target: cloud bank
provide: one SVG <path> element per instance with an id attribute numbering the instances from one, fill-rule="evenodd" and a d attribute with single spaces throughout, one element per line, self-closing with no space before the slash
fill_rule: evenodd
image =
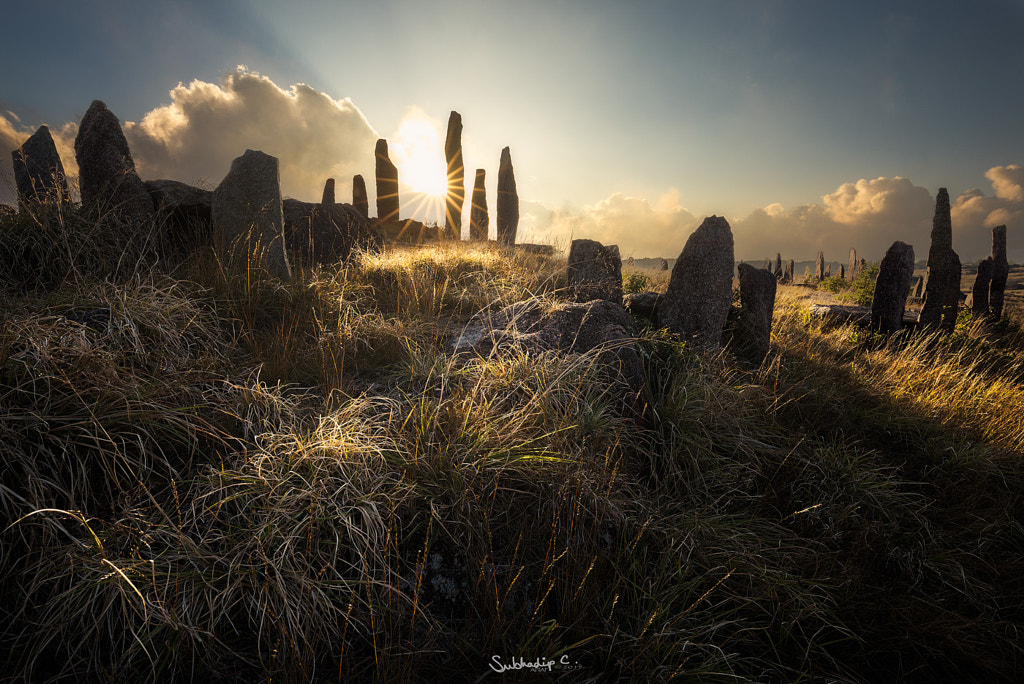
<path id="1" fill-rule="evenodd" d="M 339 101 L 302 83 L 283 89 L 268 78 L 240 66 L 217 85 L 195 79 L 187 85 L 180 84 L 170 91 L 171 103 L 150 111 L 139 123 L 125 122 L 124 130 L 142 178 L 168 178 L 215 187 L 230 168 L 231 161 L 248 149 L 257 149 L 280 159 L 282 193 L 306 201 L 319 200 L 326 177 L 337 179 L 339 201 L 350 201 L 351 179 L 354 174 L 371 174 L 374 167 L 373 150 L 378 134 L 348 97 Z"/>
<path id="2" fill-rule="evenodd" d="M 879 260 L 891 244 L 898 239 L 914 246 L 917 259 L 927 258 L 934 207 L 934 194 L 903 177 L 881 177 L 845 183 L 822 197 L 822 202 L 805 204 L 788 209 L 777 203 L 753 210 L 745 216 L 728 216 L 734 233 L 736 258 L 756 262 L 779 253 L 796 261 L 811 259 L 821 250 L 828 260 L 846 262 L 851 248 L 869 260 Z M 618 245 L 624 257 L 677 257 L 689 235 L 703 221 L 682 205 L 679 192 L 673 189 L 654 201 L 616 194 L 590 207 L 532 212 L 534 220 L 526 224 L 527 233 L 535 240 L 566 246 L 573 238 L 587 238 Z M 991 168 L 986 174 L 992 185 L 993 195 L 987 196 L 978 189 L 966 191 L 952 203 L 954 247 L 965 261 L 974 261 L 990 254 L 992 226 L 1007 224 L 1010 260 L 1024 260 L 1024 167 L 1014 165 Z"/>

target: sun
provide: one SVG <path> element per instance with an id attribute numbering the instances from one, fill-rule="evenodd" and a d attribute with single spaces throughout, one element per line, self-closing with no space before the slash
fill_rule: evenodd
<path id="1" fill-rule="evenodd" d="M 443 145 L 436 127 L 426 116 L 414 109 L 401 123 L 391 147 L 393 160 L 399 171 L 399 180 L 414 191 L 442 199 L 447 191 L 446 164 Z"/>

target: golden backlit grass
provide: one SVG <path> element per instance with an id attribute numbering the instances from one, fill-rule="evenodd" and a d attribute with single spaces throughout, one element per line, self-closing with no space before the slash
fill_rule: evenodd
<path id="1" fill-rule="evenodd" d="M 564 283 L 564 261 L 492 247 L 450 244 L 358 255 L 346 265 L 302 271 L 289 283 L 230 272 L 210 249 L 173 258 L 156 249 L 126 274 L 107 262 L 124 236 L 113 234 L 90 267 L 3 271 L 4 324 L 0 332 L 0 508 L 4 515 L 0 580 L 5 615 L 0 653 L 11 681 L 475 681 L 491 672 L 492 657 L 561 660 L 575 666 L 549 675 L 558 680 L 860 681 L 1013 680 L 1020 674 L 1024 586 L 1021 329 L 1017 318 L 991 327 L 965 321 L 954 335 L 882 339 L 856 327 L 825 328 L 806 317 L 805 306 L 827 294 L 793 286 L 780 288 L 770 356 L 756 368 L 727 351 L 703 354 L 638 323 L 650 400 L 642 420 L 626 411 L 590 354 L 537 353 L 514 347 L 485 355 L 449 353 L 450 337 L 478 311 L 535 297 L 552 302 Z M 633 289 L 664 289 L 668 276 L 625 270 Z M 10 253 L 31 222 L 0 226 L 0 250 Z M 74 235 L 48 223 L 46 249 L 58 254 Z M 74 317 L 94 310 L 110 310 L 87 326 Z"/>

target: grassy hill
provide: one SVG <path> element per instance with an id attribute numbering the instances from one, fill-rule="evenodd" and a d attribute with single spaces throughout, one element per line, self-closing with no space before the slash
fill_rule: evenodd
<path id="1" fill-rule="evenodd" d="M 1024 659 L 1024 338 L 1017 315 L 991 328 L 964 320 L 953 336 L 886 341 L 852 327 L 824 329 L 805 314 L 808 288 L 780 288 L 770 356 L 757 368 L 737 361 L 729 351 L 701 354 L 661 332 L 636 325 L 651 399 L 643 418 L 627 413 L 589 355 L 521 351 L 452 355 L 447 344 L 475 312 L 534 297 L 549 300 L 564 283 L 565 260 L 465 244 L 395 248 L 331 268 L 303 271 L 290 283 L 229 271 L 209 248 L 181 250 L 164 226 L 130 231 L 80 211 L 52 208 L 0 219 L 0 484 L 3 677 L 12 681 L 474 681 L 496 677 L 499 665 L 555 661 L 542 675 L 526 667 L 504 673 L 507 680 L 611 681 L 1012 681 L 1020 678 Z M 627 284 L 665 287 L 668 277 L 626 272 Z"/>

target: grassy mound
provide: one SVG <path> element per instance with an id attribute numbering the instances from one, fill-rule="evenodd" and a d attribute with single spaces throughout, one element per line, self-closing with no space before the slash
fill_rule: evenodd
<path id="1" fill-rule="evenodd" d="M 780 288 L 770 356 L 756 369 L 737 361 L 729 351 L 700 354 L 659 331 L 637 327 L 651 398 L 643 419 L 626 414 L 589 354 L 535 353 L 513 348 L 484 356 L 448 353 L 448 341 L 477 311 L 531 298 L 552 298 L 564 282 L 564 261 L 485 246 L 446 244 L 359 255 L 346 265 L 304 271 L 288 283 L 228 271 L 210 248 L 164 252 L 159 241 L 110 230 L 83 244 L 81 231 L 98 221 L 71 208 L 2 220 L 0 254 L 40 253 L 33 267 L 0 268 L 4 318 L 0 334 L 0 470 L 2 633 L 0 656 L 12 681 L 475 681 L 515 662 L 554 661 L 546 677 L 568 681 L 640 680 L 1006 681 L 1021 675 L 1024 578 L 1024 343 L 1016 319 L 993 327 L 962 325 L 954 336 L 883 340 L 851 327 L 823 330 L 802 312 L 806 288 Z M 665 286 L 664 276 L 626 272 L 628 289 Z M 518 668 L 504 677 L 535 680 L 536 671 Z"/>

